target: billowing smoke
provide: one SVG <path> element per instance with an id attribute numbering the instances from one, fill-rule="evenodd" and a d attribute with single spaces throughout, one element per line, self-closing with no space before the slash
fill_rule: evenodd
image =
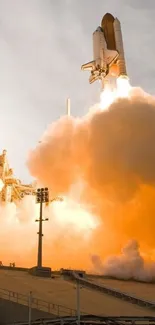
<path id="1" fill-rule="evenodd" d="M 110 255 L 118 254 L 128 240 L 135 238 L 140 246 L 140 250 L 148 260 L 155 257 L 154 250 L 155 238 L 154 234 L 155 224 L 155 152 L 155 99 L 145 93 L 140 89 L 132 89 L 129 98 L 117 98 L 105 112 L 99 110 L 89 114 L 81 119 L 70 117 L 63 117 L 58 121 L 52 124 L 44 135 L 41 143 L 29 154 L 28 165 L 31 174 L 44 186 L 48 186 L 52 195 L 63 195 L 68 196 L 74 184 L 75 189 L 77 183 L 81 182 L 80 196 L 77 188 L 74 199 L 78 198 L 78 202 L 84 206 L 98 221 L 89 238 L 89 244 L 83 254 L 78 248 L 77 257 L 81 267 L 88 267 L 86 256 L 94 254 L 99 255 L 102 261 Z M 72 248 L 85 246 L 84 235 L 80 235 L 80 241 L 74 240 L 72 230 L 68 227 L 67 239 L 61 236 L 61 244 L 63 248 L 72 233 Z M 120 260 L 113 265 L 117 275 L 121 273 L 121 267 Z M 79 214 L 78 227 L 83 219 Z M 107 267 L 107 273 L 111 274 L 111 270 Z M 64 211 L 64 219 L 67 217 Z M 130 259 L 131 255 L 126 255 Z"/>
<path id="2" fill-rule="evenodd" d="M 114 256 L 107 258 L 103 264 L 99 256 L 92 256 L 92 262 L 94 266 L 95 272 L 96 270 L 98 274 L 103 274 L 115 278 L 129 280 L 135 280 L 149 282 L 155 281 L 155 262 L 152 262 L 146 263 L 143 256 L 141 256 L 139 249 L 139 247 L 137 241 L 133 240 L 132 240 L 128 242 L 128 243 L 122 250 L 122 254 L 118 256 Z"/>
<path id="3" fill-rule="evenodd" d="M 113 103 L 108 111 L 99 111 L 93 115 L 87 116 L 80 120 L 63 117 L 49 128 L 43 138 L 41 143 L 37 147 L 30 155 L 28 164 L 31 174 L 38 179 L 41 183 L 50 187 L 54 193 L 68 193 L 72 184 L 76 183 L 78 179 L 83 179 L 87 185 L 87 191 L 90 187 L 101 199 L 101 194 L 110 199 L 116 199 L 120 201 L 132 199 L 139 188 L 142 184 L 154 186 L 155 180 L 155 150 L 153 145 L 155 137 L 155 100 L 143 94 L 136 97 L 134 91 L 129 99 L 119 99 Z"/>
<path id="4" fill-rule="evenodd" d="M 79 253 L 79 248 L 82 253 L 81 256 L 81 264 L 91 265 L 90 257 L 88 253 L 89 239 L 89 232 L 94 226 L 94 220 L 93 223 L 88 212 L 83 210 L 77 203 L 67 200 L 59 205 L 56 202 L 55 205 L 43 208 L 43 218 L 49 218 L 48 222 L 43 223 L 43 233 L 46 235 L 43 238 L 43 264 L 51 266 L 55 269 L 60 269 L 62 266 L 67 267 L 72 267 L 72 265 L 78 268 L 79 262 L 76 257 Z M 28 196 L 16 205 L 13 203 L 9 203 L 0 205 L 0 218 L 1 222 L 0 235 L 0 260 L 5 265 L 15 262 L 16 266 L 31 267 L 37 264 L 37 234 L 39 225 L 36 221 L 39 217 L 39 207 L 35 202 L 35 198 Z M 77 230 L 75 226 L 78 222 L 78 218 L 80 213 L 85 220 Z M 87 225 L 87 234 L 83 235 L 83 230 L 85 230 Z M 74 214 L 75 220 L 71 220 Z M 76 209 L 76 214 L 74 213 L 74 209 Z M 71 245 L 74 243 L 75 246 Z"/>
<path id="5" fill-rule="evenodd" d="M 36 238 L 35 233 L 36 235 L 37 230 L 35 222 L 36 212 L 35 201 L 30 197 L 25 197 L 17 206 L 13 203 L 3 204 L 0 205 L 0 220 L 1 224 L 0 231 L 0 259 L 4 265 L 15 262 L 16 265 L 26 266 L 31 265 L 33 260 L 36 255 Z"/>

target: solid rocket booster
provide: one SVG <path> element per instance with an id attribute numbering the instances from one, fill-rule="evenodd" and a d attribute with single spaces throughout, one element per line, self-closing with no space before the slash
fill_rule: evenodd
<path id="1" fill-rule="evenodd" d="M 107 13 L 103 18 L 100 26 L 96 30 L 93 34 L 93 61 L 92 61 L 81 66 L 82 70 L 90 70 L 91 74 L 89 80 L 90 84 L 91 83 L 97 80 L 102 80 L 102 84 L 104 84 L 108 76 L 123 77 L 127 78 L 127 73 L 126 68 L 124 51 L 123 46 L 123 41 L 122 36 L 121 27 L 120 23 L 118 19 L 113 17 L 111 14 Z"/>
<path id="2" fill-rule="evenodd" d="M 123 45 L 123 41 L 121 27 L 120 21 L 116 18 L 114 18 L 111 14 L 107 13 L 102 19 L 101 25 L 104 35 L 107 45 L 108 49 L 112 51 L 112 50 L 116 50 L 118 54 L 117 58 L 115 62 L 117 66 L 117 75 L 120 76 L 127 76 L 124 51 Z"/>
<path id="3" fill-rule="evenodd" d="M 115 38 L 117 50 L 119 54 L 117 64 L 118 64 L 119 76 L 127 76 L 126 66 L 125 62 L 125 58 L 123 44 L 123 40 L 122 36 L 121 27 L 120 21 L 116 18 L 114 21 L 114 26 Z"/>

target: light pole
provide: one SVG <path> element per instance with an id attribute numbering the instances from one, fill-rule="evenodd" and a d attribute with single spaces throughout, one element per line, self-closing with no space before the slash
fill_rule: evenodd
<path id="1" fill-rule="evenodd" d="M 77 279 L 76 286 L 77 300 L 77 324 L 80 325 L 80 284 L 78 280 Z"/>
<path id="2" fill-rule="evenodd" d="M 49 191 L 47 187 L 45 188 L 41 188 L 37 189 L 36 196 L 36 202 L 40 204 L 40 215 L 39 219 L 34 220 L 37 222 L 39 222 L 39 232 L 37 233 L 38 235 L 38 257 L 37 266 L 38 268 L 42 268 L 42 239 L 43 235 L 42 230 L 42 222 L 44 221 L 48 221 L 49 219 L 47 218 L 43 219 L 42 214 L 43 207 L 43 203 L 45 203 L 47 204 L 54 201 L 63 201 L 63 198 L 61 197 L 55 197 L 51 199 L 49 199 Z"/>
<path id="3" fill-rule="evenodd" d="M 28 303 L 29 307 L 29 325 L 31 325 L 32 314 L 31 316 L 32 312 L 32 293 L 30 290 L 29 295 L 29 305 Z"/>
<path id="4" fill-rule="evenodd" d="M 39 222 L 39 232 L 37 233 L 38 235 L 38 256 L 37 267 L 40 268 L 42 267 L 42 239 L 43 235 L 42 230 L 42 222 L 44 221 L 48 221 L 49 219 L 47 218 L 43 219 L 42 216 L 42 211 L 43 203 L 48 203 L 49 201 L 49 191 L 47 187 L 45 188 L 37 189 L 36 198 L 36 202 L 39 203 L 40 203 L 40 214 L 39 219 L 34 220 L 37 222 Z"/>
<path id="5" fill-rule="evenodd" d="M 80 282 L 77 278 L 76 281 L 76 286 L 73 288 L 76 289 L 76 311 L 77 321 L 77 325 L 80 325 L 81 314 L 80 309 L 80 291 L 83 287 L 84 286 L 80 285 Z"/>

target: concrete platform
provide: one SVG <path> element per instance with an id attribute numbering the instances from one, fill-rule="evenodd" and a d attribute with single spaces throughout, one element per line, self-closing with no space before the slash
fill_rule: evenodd
<path id="1" fill-rule="evenodd" d="M 35 277 L 23 271 L 9 270 L 0 270 L 0 288 L 2 288 L 28 295 L 31 290 L 34 297 L 53 303 L 65 306 L 69 308 L 76 309 L 76 289 L 74 284 L 66 281 L 58 275 L 53 279 Z M 122 315 L 147 316 L 155 316 L 155 311 L 151 311 L 142 308 L 109 296 L 105 294 L 101 294 L 97 292 L 92 291 L 88 289 L 83 288 L 80 290 L 81 310 L 82 311 L 89 314 L 104 315 L 118 316 Z M 140 287 L 139 292 L 142 294 L 146 289 L 146 284 L 138 284 Z M 110 282 L 105 282 L 105 284 L 110 285 Z M 114 287 L 113 282 L 111 282 L 111 286 Z M 126 283 L 128 288 L 128 283 L 124 282 L 124 287 Z M 138 287 L 136 282 L 135 287 Z M 121 290 L 125 291 L 124 288 Z M 152 293 L 153 296 L 153 290 Z"/>
<path id="2" fill-rule="evenodd" d="M 93 275 L 93 277 L 89 277 L 89 280 L 98 284 L 104 285 L 110 287 L 111 289 L 111 287 L 115 289 L 138 297 L 143 299 L 155 302 L 155 283 L 144 283 L 133 281 L 125 281 L 113 279 L 103 278 L 105 277 L 101 278 L 96 277 L 96 279 Z"/>

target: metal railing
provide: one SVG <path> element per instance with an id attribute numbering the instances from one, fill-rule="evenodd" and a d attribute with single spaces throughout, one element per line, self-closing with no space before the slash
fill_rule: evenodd
<path id="1" fill-rule="evenodd" d="M 34 309 L 35 309 L 49 313 L 53 315 L 60 316 L 75 316 L 77 313 L 78 312 L 74 309 L 69 308 L 62 305 L 60 305 L 50 302 L 45 301 L 37 298 L 32 295 L 31 296 L 31 308 Z M 12 291 L 0 288 L 0 298 L 24 305 L 29 307 L 30 299 L 29 295 L 24 295 L 17 292 Z"/>
<path id="2" fill-rule="evenodd" d="M 81 316 L 80 325 L 116 325 L 155 325 L 155 317 L 147 316 L 142 317 L 128 316 L 102 316 L 84 315 L 86 316 Z M 77 321 L 76 317 L 60 317 L 62 318 L 42 319 L 36 320 L 31 322 L 31 325 L 77 325 Z M 9 324 L 12 325 L 29 325 L 28 322 L 17 322 L 19 323 Z"/>
<path id="3" fill-rule="evenodd" d="M 73 281 L 77 281 L 82 285 L 89 288 L 109 295 L 120 299 L 127 302 L 138 305 L 138 306 L 148 308 L 154 310 L 155 310 L 155 302 L 151 301 L 148 301 L 126 293 L 122 292 L 118 290 L 113 289 L 103 285 L 99 285 L 83 278 L 79 277 L 78 274 L 73 271 L 70 273 L 70 277 Z"/>

